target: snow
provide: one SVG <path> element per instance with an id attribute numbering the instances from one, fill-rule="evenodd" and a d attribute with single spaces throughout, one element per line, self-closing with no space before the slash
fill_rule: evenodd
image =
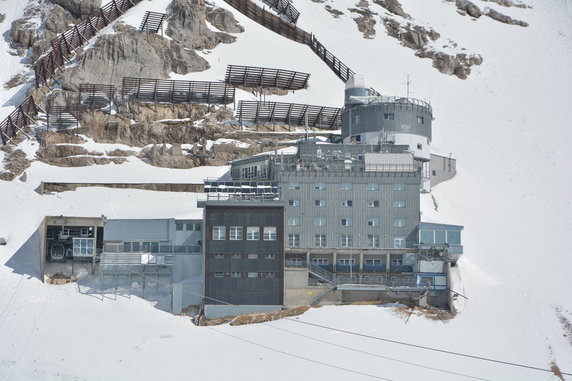
<path id="1" fill-rule="evenodd" d="M 50 286 L 38 281 L 38 260 L 33 253 L 33 234 L 44 215 L 105 216 L 112 218 L 197 218 L 201 211 L 196 208 L 196 194 L 88 188 L 41 197 L 35 190 L 42 181 L 97 182 L 193 182 L 225 173 L 229 168 L 205 167 L 188 170 L 154 168 L 134 158 L 121 165 L 94 166 L 87 168 L 56 168 L 35 161 L 27 171 L 28 181 L 0 182 L 3 203 L 0 220 L 0 235 L 9 240 L 0 250 L 0 338 L 0 380 L 143 379 L 211 379 L 288 380 L 301 378 L 358 380 L 372 378 L 339 369 L 345 368 L 393 380 L 441 379 L 456 380 L 468 378 L 378 357 L 384 356 L 485 379 L 506 380 L 556 380 L 550 373 L 422 350 L 299 323 L 308 322 L 363 334 L 544 368 L 554 360 L 563 372 L 572 373 L 572 345 L 556 315 L 556 307 L 572 322 L 572 256 L 568 247 L 572 210 L 569 144 L 572 96 L 572 76 L 567 66 L 572 60 L 572 5 L 569 0 L 527 1 L 533 9 L 498 8 L 503 13 L 530 23 L 528 28 L 502 24 L 484 16 L 475 21 L 457 14 L 453 3 L 421 0 L 401 0 L 404 11 L 432 26 L 445 37 L 484 57 L 483 65 L 474 66 L 467 81 L 438 73 L 427 59 L 421 59 L 386 35 L 378 19 L 376 39 L 364 41 L 342 0 L 327 2 L 346 14 L 336 20 L 323 9 L 324 3 L 295 1 L 301 13 L 299 25 L 316 34 L 323 44 L 384 95 L 404 95 L 407 73 L 413 81 L 412 96 L 430 100 L 434 110 L 433 141 L 440 152 L 452 152 L 457 161 L 457 177 L 432 189 L 439 209 L 435 211 L 430 195 L 422 195 L 422 220 L 464 225 L 463 240 L 465 251 L 451 284 L 469 300 L 459 300 L 460 315 L 444 323 L 413 314 L 408 321 L 393 309 L 374 306 L 341 306 L 312 309 L 299 317 L 250 326 L 195 327 L 187 318 L 170 315 L 142 299 L 85 294 L 85 285 Z M 237 43 L 217 47 L 205 56 L 213 67 L 206 72 L 188 74 L 185 79 L 210 80 L 223 79 L 227 64 L 279 67 L 311 73 L 310 89 L 267 99 L 341 107 L 343 100 L 343 85 L 308 48 L 268 31 L 234 11 L 247 32 L 237 35 Z M 4 40 L 0 55 L 4 82 L 21 69 L 17 58 L 8 55 Z M 2 1 L 0 12 L 9 12 L 0 27 L 4 33 L 24 5 L 19 4 L 8 10 Z M 30 141 L 22 144 L 31 156 L 35 149 Z M 0 90 L 1 100 L 11 97 L 12 91 Z M 495 4 L 474 0 L 482 8 Z M 132 11 L 146 9 L 147 0 Z M 217 5 L 229 8 L 222 0 L 214 0 Z"/>

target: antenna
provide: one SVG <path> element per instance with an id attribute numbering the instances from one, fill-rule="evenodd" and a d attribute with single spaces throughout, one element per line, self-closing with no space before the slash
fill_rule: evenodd
<path id="1" fill-rule="evenodd" d="M 409 74 L 407 74 L 406 89 L 407 98 L 409 98 L 410 94 L 410 85 L 411 83 Z"/>

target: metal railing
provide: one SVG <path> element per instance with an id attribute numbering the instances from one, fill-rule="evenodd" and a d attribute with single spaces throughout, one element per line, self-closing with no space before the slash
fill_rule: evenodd
<path id="1" fill-rule="evenodd" d="M 163 245 L 151 247 L 145 247 L 141 244 L 141 249 L 139 250 L 126 249 L 122 243 L 105 243 L 103 249 L 103 253 L 113 254 L 117 253 L 122 254 L 192 254 L 201 254 L 201 246 L 197 245 Z"/>

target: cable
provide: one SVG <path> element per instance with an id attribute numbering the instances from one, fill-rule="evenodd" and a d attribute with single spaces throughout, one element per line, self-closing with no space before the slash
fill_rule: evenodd
<path id="1" fill-rule="evenodd" d="M 352 351 L 372 356 L 410 365 L 418 367 L 432 370 L 465 377 L 480 380 L 489 380 L 487 379 L 478 377 L 446 370 L 429 366 L 427 366 L 411 362 L 380 355 L 365 351 L 330 342 L 295 332 L 282 328 L 280 328 L 268 323 L 262 323 L 265 325 L 273 328 L 312 340 L 316 341 L 337 347 L 343 348 Z"/>
<path id="2" fill-rule="evenodd" d="M 302 321 L 286 317 L 284 319 L 298 323 L 335 331 L 338 332 L 377 340 L 422 349 L 458 356 L 496 363 L 512 366 L 525 368 L 540 371 L 552 373 L 552 370 L 528 365 L 493 359 L 485 357 L 451 351 L 415 344 L 374 336 L 353 332 L 345 330 Z M 572 373 L 564 372 L 560 372 L 564 375 L 572 376 Z"/>
<path id="3" fill-rule="evenodd" d="M 354 370 L 323 362 L 316 360 L 311 359 L 298 355 L 277 349 L 253 342 L 230 334 L 225 332 L 220 331 L 212 327 L 207 327 L 207 328 L 219 333 L 250 344 L 257 346 L 279 353 L 306 361 L 318 364 L 351 373 L 373 378 L 382 380 L 393 381 L 390 379 Z"/>
<path id="4" fill-rule="evenodd" d="M 468 358 L 502 364 L 505 365 L 519 367 L 534 370 L 553 373 L 551 369 L 547 369 L 528 365 L 493 359 L 485 357 L 451 351 L 415 344 L 374 336 L 354 332 L 303 321 L 285 316 L 283 319 L 298 323 L 348 334 L 377 340 L 422 349 Z M 185 291 L 184 292 L 203 297 L 210 300 L 230 306 L 234 306 L 234 304 L 189 291 Z M 146 277 L 150 276 L 131 270 L 128 271 Z M 572 376 L 572 373 L 566 372 L 560 372 L 564 375 Z M 171 284 L 169 283 L 153 279 L 159 283 L 168 284 Z"/>

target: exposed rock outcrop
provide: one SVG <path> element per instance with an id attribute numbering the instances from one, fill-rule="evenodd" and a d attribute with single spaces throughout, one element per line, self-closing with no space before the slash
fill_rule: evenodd
<path id="1" fill-rule="evenodd" d="M 220 30 L 224 32 L 233 33 L 240 33 L 244 32 L 244 28 L 240 25 L 231 12 L 225 9 L 216 7 L 207 7 L 207 11 L 206 18 L 211 24 Z"/>
<path id="2" fill-rule="evenodd" d="M 489 2 L 493 2 L 505 7 L 509 7 L 526 8 L 532 8 L 532 7 L 522 3 L 516 3 L 510 0 L 480 0 L 482 1 Z"/>
<path id="3" fill-rule="evenodd" d="M 375 37 L 376 31 L 375 29 L 376 21 L 373 16 L 377 14 L 370 10 L 368 2 L 364 0 L 360 0 L 356 6 L 359 8 L 349 8 L 350 12 L 358 14 L 359 16 L 352 19 L 356 22 L 358 29 L 363 35 L 364 39 L 372 39 Z"/>
<path id="4" fill-rule="evenodd" d="M 344 12 L 338 10 L 334 8 L 329 5 L 325 5 L 325 7 L 324 7 L 334 18 L 338 18 L 345 13 L 342 13 Z"/>
<path id="5" fill-rule="evenodd" d="M 104 35 L 99 38 L 91 49 L 87 50 L 80 57 L 77 65 L 64 71 L 62 87 L 66 90 L 77 90 L 80 83 L 106 83 L 121 84 L 123 77 L 137 77 L 150 78 L 167 77 L 171 72 L 183 74 L 209 69 L 209 63 L 192 50 L 185 49 L 175 41 L 165 39 L 158 35 L 140 33 L 125 25 L 120 24 L 115 28 L 122 33 Z"/>
<path id="6" fill-rule="evenodd" d="M 528 27 L 529 25 L 528 23 L 523 21 L 514 19 L 495 10 L 490 8 L 486 8 L 485 10 L 485 14 L 489 17 L 497 21 L 502 22 L 507 24 L 516 25 L 524 27 Z"/>
<path id="7" fill-rule="evenodd" d="M 102 5 L 102 0 L 50 0 L 54 3 L 60 6 L 65 9 L 75 17 L 78 18 L 82 18 L 86 16 L 92 15 L 96 13 Z"/>
<path id="8" fill-rule="evenodd" d="M 206 6 L 203 0 L 195 0 L 191 1 L 185 0 L 173 0 L 169 8 L 169 26 L 167 30 L 167 35 L 187 48 L 203 50 L 204 49 L 211 49 L 215 47 L 220 43 L 231 43 L 235 41 L 235 37 L 223 32 L 215 32 L 208 28 L 206 21 L 206 15 L 207 13 Z"/>
<path id="9" fill-rule="evenodd" d="M 0 172 L 0 180 L 7 181 L 11 181 L 22 174 L 30 165 L 31 161 L 27 159 L 26 154 L 20 149 L 13 150 L 9 148 L 3 162 L 5 171 Z"/>
<path id="10" fill-rule="evenodd" d="M 390 12 L 394 14 L 402 17 L 406 19 L 411 19 L 410 15 L 404 12 L 402 7 L 398 0 L 373 0 L 374 3 L 384 8 Z"/>
<path id="11" fill-rule="evenodd" d="M 5 14 L 1 13 L 0 14 L 0 23 L 2 23 L 5 19 Z"/>
<path id="12" fill-rule="evenodd" d="M 480 8 L 473 3 L 468 0 L 456 0 L 455 4 L 458 10 L 461 14 L 467 14 L 472 17 L 477 18 L 479 18 L 482 14 Z"/>

